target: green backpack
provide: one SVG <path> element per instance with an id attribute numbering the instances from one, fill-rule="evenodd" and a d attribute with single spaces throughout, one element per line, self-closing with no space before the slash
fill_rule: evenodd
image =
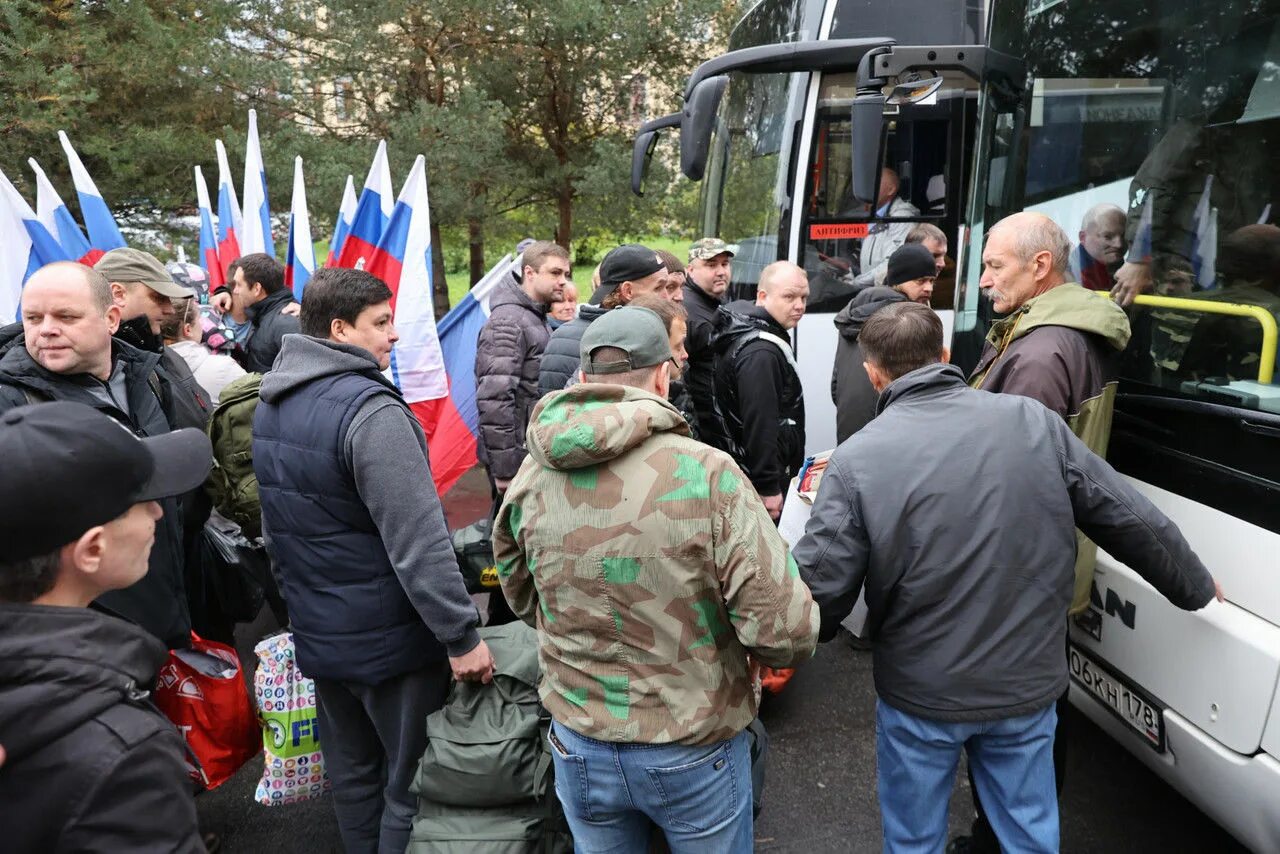
<path id="1" fill-rule="evenodd" d="M 253 416 L 258 402 L 262 374 L 251 373 L 226 385 L 219 396 L 219 402 L 210 417 L 208 434 L 213 450 L 213 466 L 206 484 L 206 490 L 218 512 L 240 525 L 245 536 L 252 539 L 261 535 L 261 507 L 256 475 L 253 468 L 252 445 Z"/>
<path id="2" fill-rule="evenodd" d="M 574 845 L 554 789 L 552 760 L 547 740 L 550 718 L 540 703 L 537 687 L 540 674 L 536 631 L 520 621 L 479 630 L 495 659 L 495 676 L 489 685 L 471 682 L 454 684 L 444 707 L 426 717 L 428 743 L 411 789 L 420 799 L 408 850 L 409 854 L 571 854 Z"/>

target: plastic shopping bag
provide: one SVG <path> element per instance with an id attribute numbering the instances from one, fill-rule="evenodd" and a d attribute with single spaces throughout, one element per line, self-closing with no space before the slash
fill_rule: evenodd
<path id="1" fill-rule="evenodd" d="M 192 632 L 192 648 L 171 651 L 167 662 L 161 669 L 155 694 L 155 703 L 181 732 L 199 765 L 189 767 L 193 781 L 207 789 L 213 789 L 231 777 L 262 748 L 261 734 L 243 678 L 238 656 L 230 646 L 206 640 Z"/>
<path id="2" fill-rule="evenodd" d="M 323 756 L 321 752 L 314 683 L 300 672 L 296 663 L 292 633 L 283 633 L 263 640 L 255 648 L 258 664 L 254 680 L 261 722 L 265 757 L 263 776 L 257 787 L 255 797 L 258 802 L 270 806 L 300 802 L 318 797 L 329 788 L 330 782 L 324 770 Z"/>

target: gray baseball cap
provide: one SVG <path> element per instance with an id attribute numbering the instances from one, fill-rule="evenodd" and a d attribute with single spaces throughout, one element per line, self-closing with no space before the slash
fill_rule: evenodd
<path id="1" fill-rule="evenodd" d="M 109 282 L 126 284 L 141 283 L 160 294 L 172 298 L 187 298 L 196 296 L 195 291 L 178 284 L 164 266 L 152 254 L 133 248 L 125 247 L 111 250 L 103 255 L 93 267 L 105 276 Z"/>
<path id="2" fill-rule="evenodd" d="M 655 366 L 673 358 L 667 333 L 660 317 L 648 309 L 632 306 L 624 306 L 612 310 L 592 322 L 584 334 L 580 345 L 581 367 L 584 374 L 599 375 L 619 373 Z M 605 347 L 617 348 L 628 354 L 626 359 L 603 362 L 595 361 L 592 354 L 597 350 Z"/>

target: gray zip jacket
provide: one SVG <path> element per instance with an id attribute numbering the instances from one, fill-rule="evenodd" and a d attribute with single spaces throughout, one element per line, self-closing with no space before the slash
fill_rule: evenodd
<path id="1" fill-rule="evenodd" d="M 886 703 L 910 715 L 944 721 L 997 720 L 1041 710 L 1064 692 L 1068 677 L 1064 645 L 1073 586 L 1077 526 L 1107 551 L 1134 569 L 1177 607 L 1198 610 L 1214 597 L 1213 579 L 1172 522 L 1073 435 L 1061 418 L 1038 402 L 1021 396 L 992 394 L 968 388 L 960 369 L 936 363 L 900 377 L 881 393 L 877 417 L 835 450 L 822 480 L 809 523 L 793 553 L 821 611 L 821 640 L 831 638 L 865 586 L 877 693 Z"/>

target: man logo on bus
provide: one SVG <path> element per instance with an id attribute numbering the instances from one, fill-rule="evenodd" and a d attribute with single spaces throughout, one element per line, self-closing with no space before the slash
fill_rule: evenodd
<path id="1" fill-rule="evenodd" d="M 1131 629 L 1135 629 L 1136 619 L 1136 605 L 1128 600 L 1124 600 L 1110 588 L 1106 589 L 1105 599 L 1100 593 L 1096 580 L 1091 586 L 1090 598 L 1091 606 L 1100 612 L 1105 611 L 1106 615 L 1118 617 L 1124 625 Z"/>

